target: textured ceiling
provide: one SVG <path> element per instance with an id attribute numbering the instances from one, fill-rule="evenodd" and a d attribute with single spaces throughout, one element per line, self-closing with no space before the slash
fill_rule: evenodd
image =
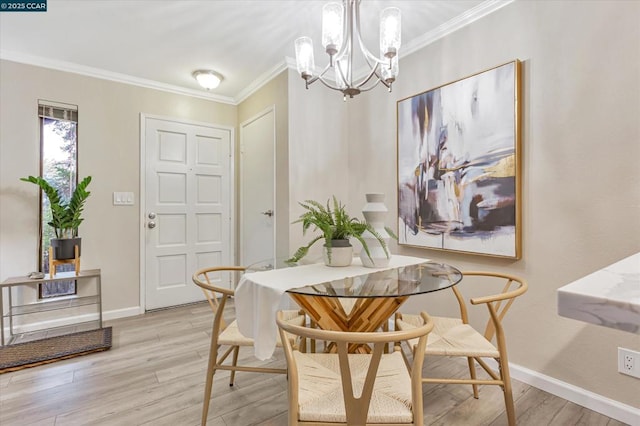
<path id="1" fill-rule="evenodd" d="M 313 38 L 316 49 L 316 65 L 323 66 L 327 59 L 320 45 L 321 11 L 324 1 L 296 0 L 206 1 L 86 0 L 48 0 L 48 12 L 14 13 L 0 13 L 0 58 L 136 83 L 236 102 L 249 91 L 285 66 L 286 59 L 295 57 L 293 42 L 298 36 L 307 35 Z M 393 1 L 365 0 L 361 4 L 362 30 L 366 45 L 375 54 L 378 50 L 378 17 L 381 10 L 389 5 L 399 7 L 403 14 L 403 24 L 401 56 L 429 38 L 430 34 L 443 34 L 506 3 L 493 0 L 422 1 L 418 0 Z M 224 82 L 212 92 L 202 91 L 191 75 L 192 71 L 203 68 L 216 70 L 224 75 Z"/>

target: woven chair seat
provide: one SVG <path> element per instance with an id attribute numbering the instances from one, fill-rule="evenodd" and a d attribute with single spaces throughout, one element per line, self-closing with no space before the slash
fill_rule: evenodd
<path id="1" fill-rule="evenodd" d="M 432 331 L 428 336 L 425 354 L 429 355 L 452 356 L 469 356 L 499 358 L 500 354 L 497 348 L 481 334 L 468 324 L 464 324 L 461 319 L 457 318 L 440 317 L 432 316 L 434 327 Z M 411 315 L 403 314 L 402 319 L 397 321 L 396 327 L 400 330 L 407 330 L 422 325 L 422 318 L 418 315 Z M 412 347 L 419 341 L 415 339 L 408 342 Z"/>
<path id="2" fill-rule="evenodd" d="M 346 418 L 340 369 L 336 354 L 317 354 L 294 352 L 300 373 L 299 406 L 300 421 L 333 422 L 346 422 Z M 368 415 L 367 423 L 413 423 L 413 417 L 411 406 L 411 380 L 404 359 L 399 351 L 383 355 L 378 372 L 378 377 L 375 383 Z M 355 395 L 360 395 L 369 364 L 370 354 L 348 354 Z"/>
<path id="3" fill-rule="evenodd" d="M 218 345 L 241 346 L 253 346 L 255 341 L 251 338 L 247 337 L 242 334 L 239 329 L 236 320 L 233 320 L 220 334 L 218 340 Z M 292 310 L 288 311 L 284 311 L 286 320 L 291 322 L 292 324 L 302 326 L 305 322 L 305 317 L 299 313 L 299 311 Z M 279 334 L 277 335 L 277 346 L 281 347 L 282 345 Z M 291 339 L 295 339 L 295 336 L 291 336 Z"/>
<path id="4" fill-rule="evenodd" d="M 508 364 L 503 322 L 504 317 L 516 298 L 527 292 L 528 285 L 524 279 L 509 274 L 481 271 L 468 271 L 463 273 L 465 281 L 470 280 L 469 285 L 475 289 L 480 289 L 488 285 L 484 295 L 467 299 L 470 306 L 484 305 L 487 309 L 488 317 L 483 333 L 469 325 L 467 303 L 461 290 L 456 286 L 450 287 L 460 308 L 460 318 L 444 317 L 431 317 L 433 328 L 423 349 L 416 345 L 424 343 L 404 339 L 411 346 L 414 359 L 423 351 L 425 355 L 455 357 L 466 357 L 469 369 L 469 378 L 437 377 L 422 377 L 422 382 L 432 384 L 464 384 L 471 385 L 474 398 L 479 399 L 479 385 L 499 385 L 503 392 L 508 424 L 512 426 L 516 426 L 516 417 Z M 421 316 L 396 313 L 395 324 L 397 332 L 410 331 L 418 327 L 424 322 Z M 476 369 L 478 365 L 490 378 L 478 378 Z M 488 363 L 486 358 L 493 358 L 498 364 L 497 370 Z"/>
<path id="5" fill-rule="evenodd" d="M 235 379 L 236 371 L 246 372 L 284 374 L 288 371 L 283 368 L 249 365 L 238 365 L 240 347 L 251 348 L 254 344 L 254 340 L 242 334 L 236 321 L 229 318 L 229 325 L 224 318 L 226 305 L 235 295 L 234 290 L 226 287 L 219 287 L 214 284 L 224 283 L 234 275 L 246 271 L 243 266 L 215 266 L 197 270 L 192 276 L 193 283 L 201 288 L 214 314 L 205 384 L 201 424 L 206 426 L 214 378 L 217 370 L 230 370 L 229 385 L 233 386 Z M 300 327 L 306 323 L 306 317 L 301 311 L 287 310 L 281 316 L 284 322 Z M 285 334 L 285 343 L 293 345 L 298 336 Z M 306 341 L 299 342 L 301 347 L 306 348 Z M 280 341 L 278 337 L 278 345 L 283 346 Z M 225 314 L 231 316 L 231 310 Z"/>

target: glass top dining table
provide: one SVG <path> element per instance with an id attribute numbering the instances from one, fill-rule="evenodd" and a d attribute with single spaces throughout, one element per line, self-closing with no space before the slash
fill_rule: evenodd
<path id="1" fill-rule="evenodd" d="M 425 260 L 424 263 L 413 264 L 386 270 L 371 269 L 367 274 L 345 277 L 325 282 L 288 289 L 287 293 L 300 295 L 342 298 L 365 298 L 410 296 L 442 290 L 456 285 L 462 278 L 462 273 L 456 268 L 450 265 Z M 247 267 L 245 272 L 254 272 L 291 267 L 302 266 L 297 264 L 278 259 L 276 262 L 270 261 L 257 262 Z"/>
<path id="2" fill-rule="evenodd" d="M 256 356 L 260 359 L 267 359 L 273 351 L 277 329 L 271 324 L 281 301 L 281 295 L 287 295 L 321 328 L 330 330 L 372 332 L 386 326 L 388 320 L 409 297 L 450 288 L 461 281 L 462 273 L 453 266 L 408 256 L 393 255 L 388 267 L 375 269 L 363 267 L 358 257 L 351 266 L 343 267 L 328 267 L 321 263 L 301 265 L 291 265 L 281 261 L 275 262 L 271 261 L 259 262 L 248 266 L 236 290 L 236 307 L 240 332 L 255 339 Z"/>

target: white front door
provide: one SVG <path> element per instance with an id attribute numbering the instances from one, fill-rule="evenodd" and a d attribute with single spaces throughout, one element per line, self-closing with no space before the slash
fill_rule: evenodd
<path id="1" fill-rule="evenodd" d="M 273 106 L 252 118 L 240 124 L 241 158 L 241 211 L 240 224 L 241 244 L 240 248 L 242 265 L 247 266 L 253 263 L 274 258 L 275 234 L 275 209 L 274 205 L 275 191 L 275 112 Z"/>
<path id="2" fill-rule="evenodd" d="M 232 265 L 232 173 L 232 129 L 182 122 L 169 119 L 142 116 L 144 163 L 145 170 L 143 180 L 144 198 L 141 202 L 144 228 L 144 277 L 143 281 L 145 310 L 160 308 L 194 302 L 205 299 L 201 290 L 192 281 L 191 276 L 198 269 L 209 266 Z M 225 278 L 224 285 L 230 286 L 230 279 Z"/>

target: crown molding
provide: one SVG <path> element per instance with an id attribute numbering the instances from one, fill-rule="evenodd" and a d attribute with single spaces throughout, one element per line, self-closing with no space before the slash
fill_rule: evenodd
<path id="1" fill-rule="evenodd" d="M 449 34 L 458 30 L 487 15 L 492 13 L 509 4 L 516 0 L 487 0 L 477 6 L 458 16 L 446 22 L 434 29 L 411 41 L 401 48 L 400 58 L 407 56 L 444 37 Z"/>
<path id="2" fill-rule="evenodd" d="M 478 20 L 515 1 L 516 0 L 486 0 L 477 6 L 458 16 L 402 46 L 400 50 L 400 59 L 407 56 L 448 35 Z M 361 78 L 367 75 L 371 71 L 366 66 L 354 71 L 355 78 Z M 297 70 L 296 60 L 286 56 L 285 61 L 290 69 Z M 317 67 L 316 73 L 322 68 Z M 328 78 L 332 79 L 330 75 Z"/>
<path id="3" fill-rule="evenodd" d="M 265 72 L 248 85 L 247 87 L 240 91 L 234 100 L 236 106 L 245 100 L 278 75 L 285 70 L 291 67 L 291 58 L 285 57 L 284 60 Z M 295 60 L 293 63 L 295 69 Z"/>
<path id="4" fill-rule="evenodd" d="M 288 57 L 258 77 L 234 97 L 221 96 L 210 93 L 135 77 L 128 75 L 85 66 L 69 62 L 55 60 L 3 50 L 0 50 L 0 59 L 53 69 L 106 80 L 188 96 L 237 106 L 286 69 L 296 69 L 295 59 Z M 459 29 L 515 1 L 516 0 L 487 0 L 463 14 L 447 22 L 406 44 L 401 50 L 400 58 L 407 56 Z M 368 71 L 364 68 L 355 75 L 365 75 Z"/>
<path id="5" fill-rule="evenodd" d="M 230 97 L 222 96 L 196 90 L 135 77 L 128 75 L 85 66 L 69 62 L 54 60 L 42 57 L 23 54 L 4 50 L 0 50 L 0 59 L 31 65 L 62 71 L 105 80 L 158 90 L 166 92 L 214 101 L 222 103 L 235 105 L 234 99 Z"/>

